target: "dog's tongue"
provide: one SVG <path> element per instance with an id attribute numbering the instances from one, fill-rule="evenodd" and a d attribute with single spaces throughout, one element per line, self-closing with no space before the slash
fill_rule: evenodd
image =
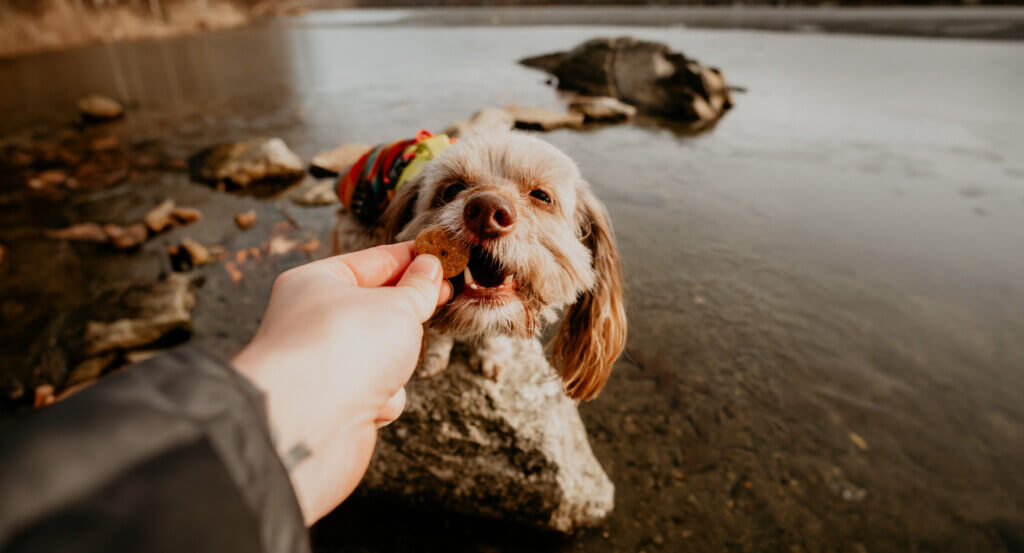
<path id="1" fill-rule="evenodd" d="M 474 281 L 478 284 L 485 287 L 491 287 L 499 285 L 503 282 L 505 275 L 505 271 L 495 259 L 479 247 L 473 247 L 470 252 L 469 268 L 472 273 Z"/>

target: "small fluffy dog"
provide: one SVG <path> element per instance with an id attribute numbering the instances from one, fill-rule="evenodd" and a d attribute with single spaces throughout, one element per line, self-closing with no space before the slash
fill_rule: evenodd
<path id="1" fill-rule="evenodd" d="M 544 324 L 555 322 L 564 311 L 564 318 L 552 342 L 552 361 L 561 374 L 567 394 L 574 399 L 592 399 L 599 394 L 625 344 L 626 328 L 620 263 L 606 209 L 595 197 L 573 161 L 557 148 L 535 137 L 517 132 L 493 129 L 466 135 L 427 164 L 419 175 L 401 187 L 383 213 L 380 227 L 373 231 L 373 240 L 379 243 L 412 240 L 426 227 L 440 225 L 470 246 L 470 261 L 464 273 L 451 279 L 454 297 L 439 309 L 427 325 L 419 375 L 430 376 L 447 367 L 454 340 L 466 341 L 476 348 L 474 365 L 493 379 L 500 370 L 500 355 L 492 355 L 506 339 L 537 339 Z M 352 241 L 351 221 L 339 221 L 335 239 L 335 250 L 361 247 Z"/>

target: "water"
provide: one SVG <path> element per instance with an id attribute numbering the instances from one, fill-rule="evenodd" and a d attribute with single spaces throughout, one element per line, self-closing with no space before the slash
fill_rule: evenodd
<path id="1" fill-rule="evenodd" d="M 481 27 L 390 26 L 388 16 L 361 16 L 360 26 L 333 14 L 315 14 L 263 26 L 160 41 L 97 46 L 3 62 L 0 74 L 8 85 L 0 97 L 6 133 L 68 119 L 79 94 L 97 91 L 133 100 L 134 108 L 122 131 L 159 139 L 169 151 L 188 153 L 213 142 L 269 133 L 284 137 L 304 158 L 342 141 L 383 142 L 422 128 L 437 129 L 482 107 L 512 103 L 555 106 L 561 101 L 539 73 L 514 64 L 521 57 L 567 48 L 596 35 L 628 35 L 657 40 L 724 71 L 729 83 L 748 89 L 736 96 L 736 106 L 711 132 L 691 137 L 651 121 L 544 135 L 576 159 L 612 214 L 625 267 L 631 328 L 629 350 L 600 399 L 581 408 L 597 454 L 618 486 L 616 512 L 604 527 L 567 542 L 430 514 L 349 506 L 316 532 L 322 550 L 851 551 L 1020 551 L 1024 538 L 1024 291 L 1024 113 L 1018 101 L 1024 78 L 1020 43 L 617 26 Z M 214 347 L 236 348 L 254 328 L 270 279 L 281 266 L 269 266 L 238 290 L 215 271 L 201 295 L 195 332 Z M 177 177 L 158 180 L 150 196 L 169 190 L 189 195 L 207 211 L 230 213 L 261 201 L 218 194 Z M 287 201 L 261 200 L 326 233 L 332 210 L 285 208 Z M 248 314 L 244 323 L 223 322 L 229 310 Z M 158 244 L 139 263 L 153 270 Z M 223 224 L 209 237 L 233 241 Z"/>

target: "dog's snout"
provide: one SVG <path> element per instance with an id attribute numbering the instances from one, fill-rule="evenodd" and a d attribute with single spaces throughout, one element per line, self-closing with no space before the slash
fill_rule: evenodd
<path id="1" fill-rule="evenodd" d="M 483 192 L 473 197 L 466 203 L 463 214 L 464 220 L 468 229 L 482 239 L 497 238 L 512 231 L 516 222 L 516 214 L 515 207 L 501 195 L 491 192 Z"/>

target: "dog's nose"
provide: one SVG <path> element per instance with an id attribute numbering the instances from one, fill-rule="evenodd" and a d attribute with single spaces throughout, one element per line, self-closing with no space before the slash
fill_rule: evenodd
<path id="1" fill-rule="evenodd" d="M 468 229 L 482 239 L 497 238 L 512 231 L 516 221 L 516 212 L 514 206 L 501 195 L 491 192 L 483 192 L 470 199 L 465 206 L 463 215 L 465 223 Z"/>

